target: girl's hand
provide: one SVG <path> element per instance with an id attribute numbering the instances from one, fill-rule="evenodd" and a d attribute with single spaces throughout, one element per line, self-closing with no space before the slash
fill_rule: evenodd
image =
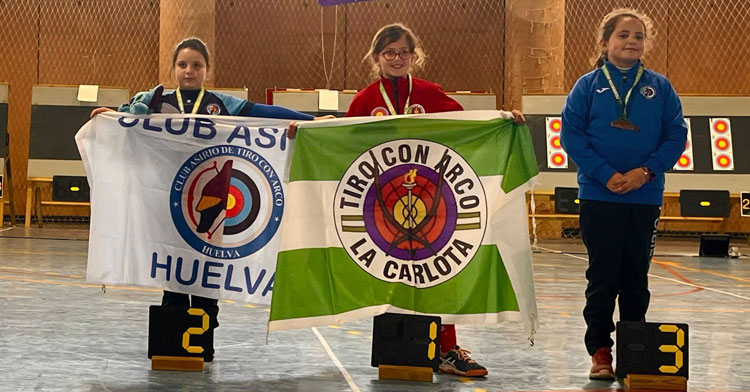
<path id="1" fill-rule="evenodd" d="M 642 168 L 638 167 L 638 168 L 633 169 L 624 174 L 616 173 L 610 179 L 607 183 L 607 188 L 614 193 L 623 194 L 636 190 L 643 186 L 647 181 L 647 177 L 645 176 Z"/>
<path id="2" fill-rule="evenodd" d="M 291 121 L 286 131 L 286 135 L 289 140 L 293 139 L 296 137 L 297 129 L 297 122 L 295 121 Z M 323 115 L 325 116 L 315 117 L 314 116 L 314 120 L 318 120 L 335 119 L 336 117 L 332 115 Z"/>
<path id="3" fill-rule="evenodd" d="M 93 109 L 91 113 L 90 114 L 90 118 L 92 118 L 101 113 L 109 111 L 113 111 L 115 110 L 105 107 L 99 107 L 94 109 Z"/>
<path id="4" fill-rule="evenodd" d="M 526 122 L 524 115 L 518 110 L 515 110 L 515 109 L 510 112 L 513 114 L 514 119 L 514 123 L 521 125 L 525 124 Z"/>
<path id="5" fill-rule="evenodd" d="M 296 137 L 297 129 L 297 122 L 292 120 L 286 130 L 286 134 L 287 138 L 291 140 L 295 138 Z"/>

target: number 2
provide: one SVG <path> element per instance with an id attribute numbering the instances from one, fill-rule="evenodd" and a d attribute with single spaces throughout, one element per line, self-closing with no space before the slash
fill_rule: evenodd
<path id="1" fill-rule="evenodd" d="M 675 353 L 675 366 L 667 365 L 660 366 L 658 370 L 663 373 L 674 374 L 678 372 L 683 365 L 683 352 L 680 350 L 683 346 L 685 342 L 685 335 L 683 330 L 675 325 L 664 325 L 660 325 L 658 329 L 662 332 L 669 333 L 676 333 L 676 345 L 659 345 L 659 352 Z"/>
<path id="2" fill-rule="evenodd" d="M 746 198 L 748 199 L 742 199 L 742 209 L 750 209 L 750 198 Z"/>
<path id="3" fill-rule="evenodd" d="M 201 335 L 208 330 L 209 326 L 209 315 L 203 309 L 197 308 L 190 308 L 187 312 L 191 315 L 198 316 L 202 316 L 202 323 L 201 327 L 191 327 L 186 330 L 183 334 L 182 345 L 184 349 L 190 353 L 202 353 L 204 350 L 204 348 L 200 346 L 190 346 L 190 335 Z"/>

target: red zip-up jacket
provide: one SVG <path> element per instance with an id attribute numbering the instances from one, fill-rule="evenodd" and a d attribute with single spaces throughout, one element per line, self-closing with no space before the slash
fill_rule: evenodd
<path id="1" fill-rule="evenodd" d="M 381 77 L 378 81 L 374 82 L 356 94 L 349 107 L 345 117 L 362 116 L 389 115 L 388 107 L 381 93 L 379 85 L 381 81 L 388 96 L 398 114 L 403 114 L 407 96 L 409 100 L 408 114 L 445 112 L 452 111 L 462 111 L 463 107 L 456 101 L 447 95 L 438 84 L 412 77 L 412 90 L 410 96 L 408 78 L 404 77 L 398 78 L 398 105 L 394 100 L 394 84 L 390 78 Z"/>

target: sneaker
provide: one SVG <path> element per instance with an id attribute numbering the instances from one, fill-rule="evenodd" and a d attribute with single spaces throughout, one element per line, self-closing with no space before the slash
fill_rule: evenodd
<path id="1" fill-rule="evenodd" d="M 613 358 L 611 352 L 611 348 L 603 347 L 597 350 L 592 357 L 592 366 L 589 375 L 589 379 L 598 380 L 606 380 L 613 381 L 615 380 L 614 371 L 612 366 Z"/>
<path id="2" fill-rule="evenodd" d="M 440 372 L 454 374 L 462 376 L 475 377 L 482 377 L 487 375 L 488 373 L 487 369 L 479 364 L 469 356 L 470 352 L 456 345 L 455 348 L 445 353 L 441 353 L 439 368 Z"/>

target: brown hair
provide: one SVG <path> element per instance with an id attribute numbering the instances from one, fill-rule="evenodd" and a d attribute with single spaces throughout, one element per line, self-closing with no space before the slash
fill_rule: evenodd
<path id="1" fill-rule="evenodd" d="M 410 50 L 413 54 L 411 64 L 412 68 L 420 69 L 423 68 L 426 55 L 423 50 L 419 38 L 407 27 L 400 23 L 395 23 L 389 25 L 383 26 L 374 36 L 369 50 L 363 59 L 363 61 L 370 64 L 372 68 L 371 76 L 377 78 L 380 74 L 380 68 L 377 59 L 383 49 L 388 45 L 398 40 L 405 35 Z"/>
<path id="2" fill-rule="evenodd" d="M 201 53 L 205 60 L 207 68 L 210 66 L 209 62 L 210 56 L 209 52 L 204 42 L 200 39 L 196 37 L 189 37 L 180 42 L 176 47 L 173 54 L 172 67 L 173 69 L 179 52 L 184 49 L 187 48 L 195 50 Z"/>
<path id="3" fill-rule="evenodd" d="M 645 39 L 645 51 L 649 50 L 655 33 L 653 30 L 653 22 L 646 14 L 634 9 L 626 8 L 619 8 L 613 10 L 603 18 L 597 31 L 597 46 L 603 41 L 608 41 L 613 33 L 618 23 L 625 17 L 631 17 L 640 21 L 644 25 Z M 608 58 L 607 52 L 603 52 L 599 45 L 596 54 L 592 59 L 592 63 L 595 68 L 599 68 L 605 63 Z"/>

